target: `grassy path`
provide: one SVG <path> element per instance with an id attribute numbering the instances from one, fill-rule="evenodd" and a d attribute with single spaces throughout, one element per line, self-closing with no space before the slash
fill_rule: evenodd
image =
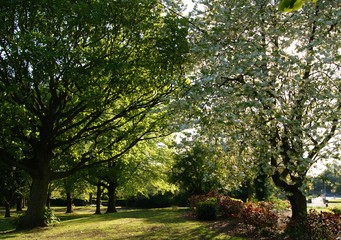
<path id="1" fill-rule="evenodd" d="M 133 210 L 123 211 L 113 214 L 92 215 L 87 208 L 78 209 L 74 214 L 56 213 L 61 220 L 61 222 L 49 227 L 27 231 L 16 232 L 10 229 L 14 229 L 9 223 L 8 219 L 4 219 L 2 215 L 0 218 L 0 239 L 49 239 L 53 240 L 62 239 L 76 239 L 80 240 L 89 239 L 117 239 L 158 240 L 162 239 L 173 240 L 193 240 L 197 239 L 232 240 L 242 240 L 243 238 L 232 237 L 225 234 L 216 232 L 210 229 L 207 224 L 183 217 L 187 210 L 179 209 Z"/>

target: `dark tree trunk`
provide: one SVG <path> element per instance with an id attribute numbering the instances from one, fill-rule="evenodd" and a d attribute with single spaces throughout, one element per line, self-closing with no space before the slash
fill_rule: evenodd
<path id="1" fill-rule="evenodd" d="M 93 194 L 91 192 L 89 195 L 89 204 L 91 205 L 93 201 Z"/>
<path id="2" fill-rule="evenodd" d="M 67 206 L 66 213 L 72 213 L 73 211 L 73 200 L 72 196 L 70 192 L 68 192 L 66 193 L 67 197 L 67 201 L 66 199 Z"/>
<path id="3" fill-rule="evenodd" d="M 31 229 L 37 227 L 43 227 L 47 225 L 44 217 L 45 207 L 47 199 L 49 182 L 48 171 L 41 171 L 40 174 L 32 176 L 32 183 L 31 188 L 28 208 L 26 213 L 21 224 L 18 228 L 25 229 Z"/>
<path id="4" fill-rule="evenodd" d="M 27 203 L 26 197 L 22 195 L 22 208 L 24 209 L 26 207 Z"/>
<path id="5" fill-rule="evenodd" d="M 16 193 L 16 211 L 20 212 L 23 211 L 23 198 L 22 194 L 18 193 L 17 195 Z"/>
<path id="6" fill-rule="evenodd" d="M 10 217 L 11 217 L 10 212 L 10 202 L 6 200 L 4 203 L 5 203 L 5 217 L 4 215 L 5 218 Z"/>
<path id="7" fill-rule="evenodd" d="M 115 213 L 117 212 L 116 207 L 116 188 L 115 184 L 109 184 L 108 189 L 107 187 L 108 193 L 108 205 L 106 213 Z"/>
<path id="8" fill-rule="evenodd" d="M 304 219 L 307 215 L 307 203 L 305 195 L 301 192 L 301 190 L 297 188 L 298 189 L 293 189 L 293 190 L 287 197 L 290 202 L 292 210 L 292 219 L 298 219 L 303 217 Z"/>
<path id="9" fill-rule="evenodd" d="M 277 171 L 272 177 L 273 180 L 276 186 L 284 190 L 289 201 L 291 205 L 292 211 L 292 219 L 299 219 L 303 217 L 304 219 L 307 215 L 307 203 L 305 195 L 304 195 L 300 189 L 300 186 L 302 186 L 302 182 L 298 183 L 294 185 L 287 184 L 284 180 L 281 179 Z"/>
<path id="10" fill-rule="evenodd" d="M 95 214 L 101 214 L 101 197 L 102 191 L 100 183 L 98 183 L 97 186 L 96 201 L 96 209 Z"/>
<path id="11" fill-rule="evenodd" d="M 48 191 L 46 203 L 46 207 L 49 208 L 51 207 L 51 193 L 52 192 Z"/>
<path id="12" fill-rule="evenodd" d="M 247 181 L 247 185 L 246 188 L 247 186 L 246 192 L 247 190 L 247 197 L 246 201 L 248 201 L 252 200 L 252 199 L 254 192 L 254 187 L 252 183 L 250 182 L 252 181 Z"/>

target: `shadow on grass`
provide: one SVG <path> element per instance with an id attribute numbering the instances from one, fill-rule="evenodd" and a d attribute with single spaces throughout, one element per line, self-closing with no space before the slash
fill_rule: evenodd
<path id="1" fill-rule="evenodd" d="M 76 232 L 71 232 L 73 240 L 77 238 L 81 239 L 85 238 L 90 239 L 90 235 L 94 239 L 98 238 L 103 239 L 136 239 L 140 240 L 145 239 L 157 240 L 155 239 L 179 240 L 186 239 L 190 240 L 201 239 L 210 239 L 241 240 L 244 238 L 232 237 L 209 228 L 209 224 L 184 217 L 188 210 L 182 209 L 158 209 L 136 210 L 129 210 L 119 211 L 118 213 L 95 215 L 91 212 L 80 211 L 79 213 L 69 214 L 57 214 L 62 223 L 55 228 L 60 228 L 61 230 L 48 236 L 51 239 L 65 239 L 72 238 L 62 229 L 71 226 L 81 226 L 85 224 L 88 226 L 83 234 L 75 236 Z M 25 231 L 17 231 L 7 232 L 13 228 L 13 225 L 8 225 L 7 219 L 0 219 L 0 228 L 2 232 L 0 239 L 18 239 L 24 235 L 30 236 L 33 234 L 47 234 L 52 227 Z M 107 225 L 110 226 L 106 229 L 97 229 L 97 226 Z"/>
<path id="2" fill-rule="evenodd" d="M 13 217 L 11 218 L 0 218 L 0 234 L 10 232 L 15 230 L 15 227 L 13 223 L 14 219 Z"/>

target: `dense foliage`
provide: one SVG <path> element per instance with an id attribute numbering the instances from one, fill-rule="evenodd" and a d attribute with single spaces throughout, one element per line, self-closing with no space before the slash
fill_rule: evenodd
<path id="1" fill-rule="evenodd" d="M 29 207 L 21 222 L 22 228 L 44 227 L 52 216 L 45 209 L 52 182 L 68 200 L 68 212 L 72 212 L 72 198 L 91 184 L 97 187 L 97 213 L 100 213 L 100 200 L 105 190 L 108 197 L 108 212 L 116 212 L 115 203 L 116 196 L 154 196 L 176 188 L 168 180 L 187 193 L 200 194 L 190 198 L 190 206 L 197 209 L 199 218 L 215 219 L 218 213 L 225 217 L 240 218 L 258 235 L 262 231 L 273 231 L 277 217 L 268 205 L 249 204 L 209 191 L 242 192 L 245 199 L 268 200 L 273 193 L 273 184 L 284 192 L 291 205 L 293 220 L 315 218 L 322 222 L 334 217 L 307 215 L 306 195 L 307 175 L 310 168 L 322 159 L 340 159 L 340 121 L 341 111 L 339 2 L 332 0 L 246 0 L 216 1 L 200 0 L 188 19 L 182 16 L 179 1 L 140 1 L 136 0 L 122 1 L 27 1 L 3 1 L 0 5 L 0 118 L 0 160 L 1 170 L 0 195 L 5 201 L 8 213 L 9 203 L 15 194 L 21 195 L 23 191 L 19 186 L 23 180 L 14 176 L 26 172 L 25 182 L 31 182 Z M 314 182 L 317 191 L 329 189 L 337 193 L 339 176 L 327 171 Z M 175 154 L 161 142 L 160 137 L 167 136 L 177 130 L 184 130 L 185 137 L 176 142 Z M 336 234 L 329 228 L 326 234 Z"/>
<path id="2" fill-rule="evenodd" d="M 331 240 L 336 239 L 341 237 L 340 233 L 341 231 L 341 218 L 340 214 L 335 214 L 323 212 L 319 213 L 312 209 L 309 213 L 307 218 L 305 219 L 290 220 L 288 224 L 287 233 L 292 239 L 313 240 Z"/>
<path id="3" fill-rule="evenodd" d="M 165 124 L 170 99 L 175 97 L 184 83 L 184 66 L 188 49 L 186 20 L 178 18 L 157 1 L 58 1 L 51 2 L 41 1 L 3 1 L 0 6 L 0 20 L 2 24 L 0 32 L 0 159 L 11 165 L 24 169 L 32 178 L 30 203 L 23 226 L 30 227 L 45 225 L 43 217 L 48 185 L 51 180 L 69 176 L 80 169 L 98 165 L 101 162 L 109 162 L 118 158 L 140 141 L 160 136 Z"/>
<path id="4" fill-rule="evenodd" d="M 339 72 L 339 58 L 340 34 L 337 1 L 318 1 L 314 4 L 305 4 L 301 11 L 284 14 L 278 13 L 276 2 L 267 0 L 253 1 L 244 1 L 199 1 L 200 5 L 194 13 L 193 21 L 196 26 L 193 30 L 196 34 L 194 51 L 197 55 L 198 66 L 193 73 L 193 90 L 187 97 L 189 115 L 192 117 L 194 125 L 200 126 L 202 133 L 215 134 L 220 141 L 221 145 L 234 150 L 235 157 L 240 165 L 263 162 L 263 171 L 271 176 L 276 186 L 284 190 L 292 206 L 293 217 L 307 214 L 304 191 L 307 172 L 313 164 L 322 159 L 339 159 L 340 133 L 339 127 L 341 106 Z M 228 160 L 225 165 L 230 165 Z"/>
<path id="5" fill-rule="evenodd" d="M 272 203 L 266 202 L 251 203 L 251 202 L 244 203 L 240 200 L 231 198 L 215 192 L 211 192 L 205 195 L 194 195 L 189 199 L 192 210 L 194 210 L 198 219 L 207 220 L 213 220 L 220 216 L 224 219 L 234 219 L 243 223 L 248 231 L 254 235 L 261 236 L 274 234 L 278 228 L 278 221 L 279 217 L 278 214 L 274 209 Z"/>

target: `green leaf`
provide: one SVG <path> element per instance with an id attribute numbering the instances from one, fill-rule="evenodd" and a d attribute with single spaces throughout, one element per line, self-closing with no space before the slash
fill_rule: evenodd
<path id="1" fill-rule="evenodd" d="M 305 0 L 281 0 L 278 6 L 278 10 L 282 12 L 290 12 L 292 11 L 301 9 L 303 5 L 304 1 Z"/>
<path id="2" fill-rule="evenodd" d="M 304 3 L 304 2 L 308 2 L 315 3 L 318 1 L 316 0 L 282 0 L 279 2 L 278 9 L 279 11 L 284 12 L 289 12 L 301 9 Z"/>

